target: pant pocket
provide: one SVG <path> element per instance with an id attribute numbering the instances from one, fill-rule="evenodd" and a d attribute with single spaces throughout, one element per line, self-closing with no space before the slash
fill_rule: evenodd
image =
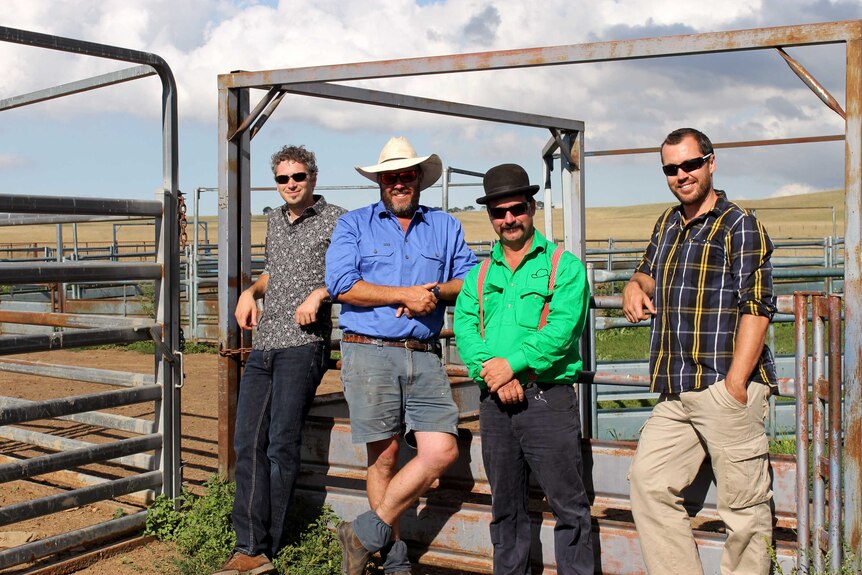
<path id="1" fill-rule="evenodd" d="M 759 435 L 748 439 L 721 447 L 722 455 L 721 459 L 723 468 L 720 473 L 722 480 L 718 486 L 719 496 L 727 506 L 733 509 L 741 509 L 767 501 L 772 496 L 768 456 L 768 438 L 764 435 Z"/>

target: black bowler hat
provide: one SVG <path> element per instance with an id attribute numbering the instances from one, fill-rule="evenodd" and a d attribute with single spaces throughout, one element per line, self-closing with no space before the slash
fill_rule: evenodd
<path id="1" fill-rule="evenodd" d="M 508 163 L 496 166 L 487 171 L 483 179 L 483 184 L 485 195 L 476 199 L 476 203 L 484 205 L 490 201 L 504 198 L 510 196 L 522 194 L 530 198 L 538 191 L 539 185 L 531 185 L 526 171 L 520 165 Z"/>

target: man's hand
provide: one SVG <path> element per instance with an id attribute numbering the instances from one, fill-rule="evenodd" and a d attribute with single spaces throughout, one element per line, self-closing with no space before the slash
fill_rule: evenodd
<path id="1" fill-rule="evenodd" d="M 297 324 L 302 326 L 311 324 L 317 321 L 317 314 L 324 299 L 329 296 L 325 288 L 319 288 L 312 291 L 302 303 L 296 308 L 295 319 Z"/>
<path id="2" fill-rule="evenodd" d="M 636 323 L 642 320 L 649 319 L 650 314 L 654 315 L 656 311 L 651 298 L 641 287 L 639 283 L 635 281 L 629 281 L 624 289 L 623 296 L 623 310 L 626 317 L 631 323 Z"/>
<path id="3" fill-rule="evenodd" d="M 506 358 L 494 357 L 482 363 L 483 368 L 480 372 L 480 376 L 485 382 L 492 393 L 497 391 L 499 388 L 513 380 L 514 373 Z"/>
<path id="4" fill-rule="evenodd" d="M 235 311 L 235 317 L 241 329 L 246 330 L 250 330 L 258 325 L 258 312 L 257 303 L 253 295 L 250 290 L 245 290 L 240 294 Z"/>
<path id="5" fill-rule="evenodd" d="M 747 381 L 735 382 L 725 378 L 725 385 L 727 390 L 733 398 L 743 405 L 747 405 L 747 389 L 748 383 Z"/>
<path id="6" fill-rule="evenodd" d="M 431 313 L 436 309 L 437 299 L 431 290 L 438 285 L 436 281 L 417 286 L 410 286 L 402 288 L 404 295 L 404 300 L 400 306 L 396 309 L 396 318 L 405 315 L 409 318 L 427 315 Z"/>
<path id="7" fill-rule="evenodd" d="M 518 379 L 513 379 L 496 390 L 498 397 L 503 404 L 514 404 L 522 402 L 525 398 L 523 389 Z"/>

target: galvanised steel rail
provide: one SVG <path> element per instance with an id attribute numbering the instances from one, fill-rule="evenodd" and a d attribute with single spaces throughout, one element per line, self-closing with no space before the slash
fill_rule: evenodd
<path id="1" fill-rule="evenodd" d="M 180 428 L 179 389 L 182 385 L 181 356 L 176 350 L 179 344 L 179 222 L 177 88 L 169 65 L 155 54 L 0 26 L 0 41 L 56 51 L 132 63 L 133 67 L 40 91 L 0 100 L 1 111 L 155 75 L 161 81 L 162 187 L 156 201 L 109 198 L 78 198 L 62 196 L 0 195 L 0 225 L 79 222 L 121 218 L 153 218 L 156 222 L 155 262 L 126 263 L 81 261 L 44 263 L 10 262 L 0 264 L 0 275 L 4 284 L 50 283 L 90 283 L 154 281 L 156 308 L 148 321 L 116 321 L 110 325 L 96 318 L 88 323 L 76 314 L 59 313 L 30 315 L 34 324 L 55 326 L 64 331 L 39 335 L 0 336 L 0 355 L 108 343 L 153 339 L 156 347 L 153 376 L 142 379 L 139 374 L 126 374 L 132 385 L 100 393 L 35 402 L 7 401 L 0 413 L 0 425 L 16 424 L 35 419 L 57 417 L 80 418 L 142 433 L 142 437 L 101 445 L 70 444 L 71 450 L 25 461 L 2 455 L 2 481 L 44 473 L 75 475 L 86 487 L 0 507 L 0 526 L 123 495 L 156 488 L 170 497 L 180 494 Z M 0 569 L 141 528 L 146 514 L 136 515 L 75 530 L 0 552 Z M 74 473 L 69 467 L 89 461 L 105 461 L 119 457 L 123 461 L 143 463 L 150 469 L 110 481 Z M 156 420 L 143 427 L 137 420 L 97 413 L 97 409 L 152 401 Z M 8 370 L 57 377 L 58 365 L 5 364 Z M 78 370 L 68 372 L 86 381 L 88 377 L 100 383 L 115 384 L 116 372 Z M 48 442 L 44 435 L 8 426 L 3 433 L 28 435 L 33 442 Z M 65 289 L 60 289 L 52 302 L 51 312 L 64 312 Z M 62 260 L 62 233 L 58 226 L 57 242 Z M 25 319 L 24 314 L 11 314 L 13 322 Z"/>

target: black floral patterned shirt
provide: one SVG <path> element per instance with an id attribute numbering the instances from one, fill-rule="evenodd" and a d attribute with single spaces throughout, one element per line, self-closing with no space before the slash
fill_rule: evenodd
<path id="1" fill-rule="evenodd" d="M 293 222 L 289 221 L 287 204 L 269 212 L 267 223 L 265 273 L 270 274 L 264 301 L 264 310 L 253 344 L 254 349 L 267 350 L 294 347 L 329 339 L 332 327 L 331 318 L 331 304 L 321 305 L 316 323 L 305 326 L 298 325 L 295 320 L 296 309 L 313 290 L 324 286 L 325 256 L 337 219 L 347 211 L 337 205 L 328 204 L 322 196 L 314 195 L 315 203 Z"/>

